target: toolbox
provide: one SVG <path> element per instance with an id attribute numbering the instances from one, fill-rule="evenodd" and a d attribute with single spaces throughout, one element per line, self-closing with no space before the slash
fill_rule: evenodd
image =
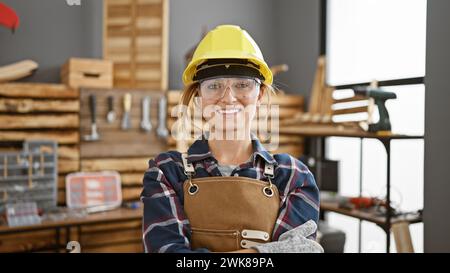
<path id="1" fill-rule="evenodd" d="M 117 207 L 121 205 L 122 199 L 120 174 L 115 171 L 103 171 L 101 172 L 82 172 L 72 173 L 66 176 L 66 196 L 67 206 L 70 208 L 87 208 L 97 206 L 108 206 Z"/>
<path id="2" fill-rule="evenodd" d="M 38 209 L 44 210 L 48 210 L 56 207 L 57 203 L 57 143 L 53 141 L 29 141 L 23 143 L 23 150 L 18 152 L 12 152 L 0 153 L 0 213 L 4 213 L 6 205 L 13 203 L 19 203 L 36 202 Z"/>
<path id="3" fill-rule="evenodd" d="M 61 78 L 62 82 L 69 86 L 73 88 L 85 87 L 100 88 L 113 88 L 113 65 L 112 61 L 108 60 L 92 59 L 70 58 L 64 65 L 61 70 Z"/>

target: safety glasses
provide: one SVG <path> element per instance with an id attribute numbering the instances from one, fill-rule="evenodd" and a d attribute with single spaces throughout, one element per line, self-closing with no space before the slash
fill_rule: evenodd
<path id="1" fill-rule="evenodd" d="M 238 78 L 217 78 L 205 80 L 200 83 L 200 92 L 202 97 L 209 100 L 218 100 L 224 97 L 226 91 L 229 87 L 233 96 L 240 100 L 245 100 L 252 99 L 258 96 L 260 88 L 260 83 L 258 79 L 250 78 Z"/>

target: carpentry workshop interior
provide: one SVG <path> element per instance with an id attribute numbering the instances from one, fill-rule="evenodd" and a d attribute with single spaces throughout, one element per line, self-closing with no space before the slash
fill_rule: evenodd
<path id="1" fill-rule="evenodd" d="M 133 252 L 147 252 L 143 242 L 143 179 L 151 159 L 166 151 L 186 152 L 197 137 L 177 138 L 177 129 L 183 121 L 177 113 L 184 85 L 182 72 L 197 54 L 196 47 L 212 30 L 221 25 L 238 26 L 252 37 L 260 48 L 272 75 L 275 93 L 268 102 L 263 99 L 259 107 L 274 107 L 255 118 L 270 122 L 269 135 L 260 132 L 259 121 L 257 138 L 271 154 L 288 154 L 299 161 L 311 171 L 320 193 L 319 207 L 316 240 L 326 253 L 353 253 L 450 252 L 450 220 L 448 216 L 450 186 L 446 155 L 450 133 L 447 126 L 449 115 L 448 75 L 450 40 L 448 31 L 450 2 L 440 0 L 135 0 L 48 0 L 30 1 L 0 0 L 0 252 Z"/>

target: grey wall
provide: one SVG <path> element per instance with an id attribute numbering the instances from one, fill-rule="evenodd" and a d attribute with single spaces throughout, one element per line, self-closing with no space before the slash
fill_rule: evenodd
<path id="1" fill-rule="evenodd" d="M 288 72 L 280 74 L 274 81 L 279 87 L 287 91 L 302 94 L 307 97 L 310 92 L 316 68 L 317 58 L 320 52 L 320 1 L 300 0 L 276 0 L 275 11 L 276 17 L 274 18 L 275 30 L 275 36 L 277 55 L 277 62 L 288 64 L 290 68 Z"/>
<path id="2" fill-rule="evenodd" d="M 315 63 L 319 50 L 319 1 L 300 0 L 170 0 L 169 41 L 169 88 L 178 89 L 182 88 L 181 76 L 185 66 L 184 54 L 200 40 L 204 26 L 209 30 L 220 24 L 236 24 L 247 30 L 259 45 L 269 65 L 287 63 L 290 67 L 290 71 L 275 78 L 275 84 L 288 92 L 295 92 L 307 95 L 310 89 L 315 69 Z M 39 63 L 40 67 L 36 74 L 23 81 L 59 82 L 59 68 L 70 57 L 87 57 L 100 58 L 102 54 L 102 0 L 82 0 L 82 6 L 68 6 L 64 0 L 41 0 L 37 1 L 21 0 L 4 0 L 4 2 L 14 8 L 21 18 L 22 24 L 14 36 L 5 28 L 0 28 L 0 66 L 28 58 L 33 59 Z"/>
<path id="3" fill-rule="evenodd" d="M 21 0 L 3 0 L 4 3 L 15 9 L 21 20 L 21 25 L 15 34 L 4 28 L 0 28 L 0 66 L 26 59 L 32 59 L 39 63 L 39 70 L 34 74 L 23 81 L 52 82 L 59 82 L 59 71 L 62 64 L 70 57 L 101 57 L 101 40 L 102 14 L 101 10 L 102 4 L 100 0 L 83 1 L 81 6 L 68 6 L 64 0 L 41 0 L 37 1 Z"/>
<path id="4" fill-rule="evenodd" d="M 449 215 L 450 203 L 450 172 L 448 156 L 449 152 L 450 128 L 449 129 L 450 112 L 449 108 L 450 98 L 449 88 L 450 84 L 449 70 L 450 64 L 450 39 L 448 28 L 450 21 L 448 14 L 450 7 L 450 1 L 444 0 L 429 0 L 427 15 L 427 49 L 425 111 L 425 144 L 424 193 L 424 252 L 450 252 L 450 219 Z"/>

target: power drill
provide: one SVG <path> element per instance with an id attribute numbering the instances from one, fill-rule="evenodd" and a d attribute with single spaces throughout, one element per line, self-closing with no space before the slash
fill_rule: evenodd
<path id="1" fill-rule="evenodd" d="M 388 92 L 381 89 L 374 88 L 367 86 L 358 86 L 353 89 L 356 95 L 362 95 L 368 97 L 373 98 L 375 103 L 377 106 L 379 113 L 379 119 L 378 123 L 369 124 L 369 132 L 391 131 L 391 123 L 389 118 L 389 114 L 385 105 L 386 100 L 391 99 L 395 99 L 397 98 L 396 94 L 392 92 Z"/>

